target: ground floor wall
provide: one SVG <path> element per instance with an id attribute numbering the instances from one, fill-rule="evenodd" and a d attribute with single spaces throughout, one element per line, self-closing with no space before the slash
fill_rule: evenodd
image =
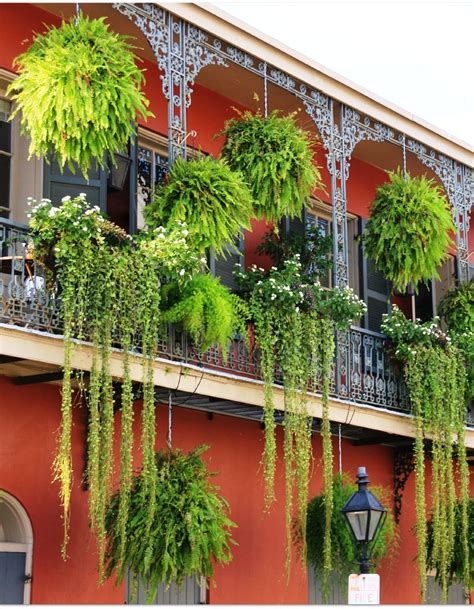
<path id="1" fill-rule="evenodd" d="M 60 422 L 60 387 L 53 385 L 16 386 L 8 378 L 0 377 L 0 487 L 18 499 L 30 516 L 34 535 L 31 603 L 123 603 L 125 598 L 124 585 L 116 587 L 110 580 L 100 587 L 97 583 L 95 541 L 88 528 L 87 495 L 81 484 L 85 460 L 86 409 L 79 404 L 75 405 L 73 438 L 74 479 L 68 561 L 61 559 L 62 524 L 57 484 L 51 484 L 51 467 L 56 447 L 56 435 Z M 282 438 L 279 430 L 280 456 L 276 489 L 277 501 L 269 513 L 264 513 L 262 471 L 260 463 L 263 444 L 263 432 L 257 422 L 215 415 L 211 418 L 205 413 L 175 407 L 173 413 L 173 445 L 186 451 L 202 443 L 211 446 L 204 456 L 210 470 L 220 472 L 214 479 L 231 506 L 231 517 L 238 525 L 234 535 L 238 545 L 234 547 L 232 564 L 216 570 L 215 585 L 209 589 L 209 603 L 282 604 L 304 604 L 308 602 L 308 585 L 305 571 L 295 558 L 290 581 L 286 582 L 285 569 L 284 485 L 281 454 Z M 380 567 L 382 603 L 419 603 L 416 563 L 416 544 L 412 529 L 414 522 L 414 476 L 411 476 L 406 487 L 399 530 L 400 542 L 396 556 Z M 358 466 L 365 465 L 373 483 L 393 489 L 393 452 L 391 448 L 379 446 L 355 446 L 343 439 L 341 446 L 342 469 L 353 477 Z M 314 458 L 310 488 L 311 497 L 321 490 L 321 438 L 314 436 Z M 160 404 L 157 408 L 157 448 L 165 446 L 167 429 L 167 407 Z M 138 446 L 140 403 L 136 404 L 135 440 Z M 339 468 L 339 445 L 335 438 L 335 469 Z M 136 452 L 135 466 L 139 467 L 140 457 Z M 117 414 L 117 427 L 121 417 Z"/>

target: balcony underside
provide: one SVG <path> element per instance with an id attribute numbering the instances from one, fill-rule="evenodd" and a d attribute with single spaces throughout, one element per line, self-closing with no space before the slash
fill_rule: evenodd
<path id="1" fill-rule="evenodd" d="M 263 403 L 263 385 L 261 381 L 197 365 L 175 361 L 159 357 L 154 362 L 154 382 L 157 389 L 157 400 L 167 401 L 168 390 L 172 390 L 176 403 L 191 408 L 252 419 L 260 422 Z M 0 341 L 2 357 L 0 361 L 0 374 L 16 378 L 16 384 L 25 384 L 33 382 L 60 382 L 61 371 L 64 355 L 64 344 L 62 336 L 21 328 L 6 324 L 0 324 Z M 412 417 L 408 414 L 339 399 L 330 398 L 330 417 L 335 433 L 339 423 L 344 436 L 359 444 L 379 443 L 395 446 L 403 444 L 402 438 L 413 438 L 415 433 Z M 92 358 L 92 348 L 90 344 L 77 342 L 72 357 L 72 367 L 89 372 Z M 317 394 L 308 394 L 308 412 L 315 418 L 314 429 L 318 430 L 318 422 L 322 416 L 321 400 Z M 122 376 L 122 352 L 114 349 L 110 362 L 112 375 L 119 382 Z M 131 357 L 130 373 L 133 381 L 140 382 L 142 378 L 142 359 L 139 354 Z M 276 410 L 284 411 L 283 387 L 275 385 L 274 390 Z M 468 428 L 466 434 L 466 446 L 474 450 L 474 430 Z"/>

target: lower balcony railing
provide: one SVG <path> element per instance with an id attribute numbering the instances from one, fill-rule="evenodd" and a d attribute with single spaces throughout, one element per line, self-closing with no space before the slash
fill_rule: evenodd
<path id="1" fill-rule="evenodd" d="M 28 253 L 28 228 L 0 218 L 0 291 L 1 297 L 0 322 L 55 334 L 62 333 L 61 317 L 55 292 L 46 288 L 42 267 L 34 262 Z M 384 340 L 383 335 L 352 326 L 348 332 L 338 332 L 336 336 L 336 350 L 331 387 L 331 392 L 334 397 L 394 410 L 409 412 L 410 408 L 405 385 L 386 360 L 383 346 Z M 261 379 L 258 349 L 248 349 L 243 338 L 236 338 L 231 346 L 227 360 L 223 360 L 220 351 L 214 347 L 203 353 L 199 353 L 186 334 L 170 326 L 158 343 L 158 357 L 200 366 L 206 369 L 223 371 L 238 376 L 256 379 Z M 312 389 L 318 391 L 318 382 Z"/>

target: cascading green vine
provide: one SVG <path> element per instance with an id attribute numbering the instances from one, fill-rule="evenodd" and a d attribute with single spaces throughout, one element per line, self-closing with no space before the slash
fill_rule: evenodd
<path id="1" fill-rule="evenodd" d="M 331 570 L 331 543 L 330 530 L 332 511 L 331 493 L 332 485 L 332 448 L 329 418 L 329 397 L 334 349 L 334 329 L 347 329 L 352 320 L 363 314 L 364 305 L 349 288 L 328 290 L 320 286 L 319 282 L 309 281 L 303 272 L 301 263 L 297 254 L 266 271 L 253 266 L 247 272 L 237 271 L 235 275 L 243 294 L 249 301 L 250 314 L 254 324 L 255 339 L 260 351 L 260 362 L 264 387 L 264 404 L 265 444 L 262 458 L 265 484 L 265 503 L 267 510 L 275 498 L 274 485 L 276 465 L 275 412 L 273 383 L 278 380 L 277 371 L 281 371 L 284 394 L 284 430 L 283 453 L 285 473 L 285 516 L 287 545 L 286 570 L 289 577 L 292 557 L 293 531 L 296 520 L 304 548 L 309 475 L 312 454 L 311 433 L 312 418 L 307 411 L 307 392 L 321 387 L 324 420 L 322 425 L 324 484 L 327 493 L 326 510 L 325 561 L 327 573 Z M 296 519 L 294 496 L 296 487 Z"/>
<path id="2" fill-rule="evenodd" d="M 319 324 L 321 333 L 320 346 L 321 398 L 323 413 L 321 430 L 323 449 L 323 487 L 325 524 L 324 529 L 323 558 L 323 571 L 322 590 L 324 602 L 329 602 L 329 580 L 332 570 L 332 550 L 331 529 L 333 506 L 333 453 L 329 414 L 329 398 L 331 374 L 334 352 L 334 325 L 330 319 L 322 319 Z"/>
<path id="3" fill-rule="evenodd" d="M 394 344 L 392 356 L 402 363 L 406 382 L 408 387 L 415 420 L 416 524 L 418 546 L 418 561 L 421 595 L 424 602 L 427 585 L 427 511 L 425 491 L 425 440 L 431 439 L 432 474 L 431 479 L 431 514 L 432 536 L 430 563 L 436 568 L 442 591 L 442 602 L 447 603 L 451 564 L 455 548 L 456 478 L 458 479 L 461 517 L 461 530 L 460 537 L 463 554 L 465 585 L 470 585 L 468 530 L 469 474 L 466 458 L 464 421 L 466 412 L 466 376 L 463 354 L 454 344 L 450 336 L 443 333 L 434 321 L 423 324 L 410 321 L 395 307 L 391 318 L 385 317 L 382 329 Z M 456 466 L 453 461 L 455 450 L 457 454 Z"/>
<path id="4" fill-rule="evenodd" d="M 134 393 L 130 370 L 131 356 L 141 353 L 143 396 L 141 428 L 142 470 L 141 499 L 146 509 L 145 565 L 152 564 L 155 529 L 157 474 L 155 455 L 155 402 L 154 363 L 162 323 L 161 308 L 162 292 L 168 299 L 171 292 L 182 291 L 195 275 L 203 270 L 203 260 L 188 238 L 189 232 L 181 221 L 168 229 L 160 227 L 132 239 L 121 229 L 104 218 L 98 207 L 90 208 L 83 194 L 75 199 L 64 197 L 61 207 L 53 207 L 49 200 L 44 200 L 34 207 L 31 220 L 33 251 L 36 260 L 48 269 L 48 281 L 57 285 L 62 307 L 65 343 L 64 378 L 62 397 L 62 419 L 57 454 L 54 464 L 54 476 L 60 483 L 60 495 L 63 507 L 64 531 L 63 556 L 66 556 L 72 480 L 71 437 L 72 427 L 72 359 L 75 338 L 92 342 L 92 354 L 88 385 L 82 380 L 89 416 L 87 444 L 88 452 L 86 479 L 89 489 L 89 520 L 97 538 L 99 579 L 103 582 L 107 542 L 106 513 L 112 491 L 115 399 L 119 394 L 114 389 L 111 371 L 112 348 L 119 345 L 123 351 L 122 385 L 121 392 L 120 484 L 118 494 L 119 571 L 123 574 L 128 540 L 127 533 L 133 476 L 133 411 Z M 244 310 L 236 304 L 237 297 L 230 297 L 228 315 L 235 320 Z"/>

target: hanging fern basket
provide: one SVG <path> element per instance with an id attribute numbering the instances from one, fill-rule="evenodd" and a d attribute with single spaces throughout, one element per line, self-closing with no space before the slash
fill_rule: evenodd
<path id="1" fill-rule="evenodd" d="M 395 291 L 404 293 L 411 282 L 415 284 L 428 281 L 434 276 L 439 279 L 437 270 L 446 258 L 451 239 L 450 232 L 456 232 L 448 203 L 439 186 L 425 176 L 419 177 L 403 176 L 400 171 L 389 173 L 389 181 L 378 188 L 376 192 L 376 197 L 371 206 L 371 213 L 363 238 L 367 256 L 374 261 L 376 267 L 393 285 Z"/>
<path id="2" fill-rule="evenodd" d="M 250 219 L 252 215 L 252 197 L 240 173 L 233 171 L 224 160 L 205 156 L 190 160 L 177 159 L 170 171 L 166 184 L 158 189 L 153 200 L 145 209 L 145 218 L 150 229 L 184 221 L 198 250 L 203 252 L 210 247 L 218 254 L 224 254 L 224 246 L 236 240 L 242 229 L 250 229 Z"/>
<path id="3" fill-rule="evenodd" d="M 107 153 L 113 160 L 114 153 L 126 151 L 128 142 L 134 131 L 133 122 L 138 114 L 145 118 L 152 114 L 147 110 L 148 102 L 141 91 L 144 80 L 143 74 L 136 64 L 138 60 L 126 38 L 110 31 L 103 18 L 90 19 L 81 14 L 57 28 L 52 26 L 45 34 L 38 34 L 27 51 L 16 58 L 15 63 L 20 75 L 10 86 L 8 92 L 16 102 L 15 114 L 21 110 L 21 129 L 30 139 L 30 155 L 55 157 L 61 167 L 67 164 L 74 171 L 76 165 L 86 176 L 94 159 L 101 166 L 105 165 Z"/>
<path id="4" fill-rule="evenodd" d="M 267 118 L 258 113 L 244 112 L 226 122 L 225 128 L 220 135 L 225 135 L 226 140 L 222 149 L 223 156 L 228 162 L 232 169 L 241 171 L 250 188 L 254 201 L 254 211 L 255 217 L 277 222 L 284 216 L 299 217 L 307 200 L 314 190 L 323 187 L 319 169 L 314 163 L 314 141 L 309 134 L 297 126 L 294 113 L 284 116 L 277 111 L 273 111 Z"/>
<path id="5" fill-rule="evenodd" d="M 146 527 L 147 501 L 143 493 L 143 476 L 136 476 L 133 481 L 130 500 L 130 508 L 126 527 L 127 539 L 124 556 L 122 561 L 118 523 L 119 503 L 119 493 L 112 497 L 107 516 L 107 528 L 109 540 L 107 574 L 116 573 L 118 582 L 122 581 L 127 568 L 148 587 L 148 602 L 152 602 L 159 584 L 163 583 L 168 586 L 173 582 L 179 585 L 189 576 L 212 577 L 215 564 L 227 564 L 232 560 L 231 545 L 235 543 L 231 536 L 231 529 L 236 526 L 228 517 L 228 504 L 217 492 L 218 488 L 209 482 L 210 474 L 200 456 L 209 448 L 203 444 L 186 454 L 179 450 L 162 450 L 156 454 L 157 477 L 155 518 L 149 531 Z M 146 552 L 151 540 L 152 553 Z"/>

